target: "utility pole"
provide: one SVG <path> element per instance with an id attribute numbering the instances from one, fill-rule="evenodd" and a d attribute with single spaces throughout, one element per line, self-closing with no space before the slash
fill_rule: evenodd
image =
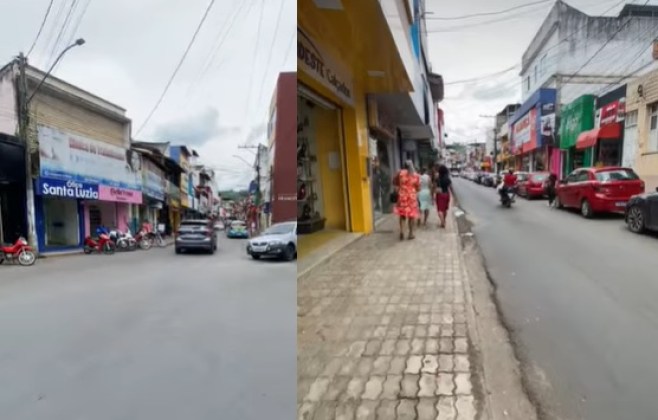
<path id="1" fill-rule="evenodd" d="M 237 147 L 240 149 L 247 150 L 251 150 L 256 149 L 256 163 L 255 167 L 256 171 L 256 192 L 255 205 L 258 210 L 261 204 L 261 167 L 260 163 L 261 159 L 262 145 L 258 144 L 259 145 L 242 145 Z M 258 217 L 256 221 L 257 226 L 256 227 L 259 232 L 260 228 L 260 216 L 258 213 Z"/>
<path id="2" fill-rule="evenodd" d="M 18 102 L 19 137 L 25 148 L 25 171 L 27 231 L 28 241 L 34 248 L 38 250 L 38 242 L 36 232 L 36 225 L 34 195 L 34 189 L 32 167 L 32 152 L 31 143 L 29 139 L 29 105 L 27 79 L 26 73 L 27 63 L 27 59 L 22 52 L 20 53 L 17 60 L 19 73 L 17 82 Z"/>

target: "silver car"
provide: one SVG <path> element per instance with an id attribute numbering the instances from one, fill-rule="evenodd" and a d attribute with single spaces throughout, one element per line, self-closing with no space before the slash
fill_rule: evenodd
<path id="1" fill-rule="evenodd" d="M 248 255 L 255 259 L 259 259 L 262 257 L 276 257 L 291 261 L 297 257 L 297 221 L 293 222 L 287 222 L 275 224 L 268 228 L 258 236 L 253 238 L 248 241 L 246 249 Z"/>

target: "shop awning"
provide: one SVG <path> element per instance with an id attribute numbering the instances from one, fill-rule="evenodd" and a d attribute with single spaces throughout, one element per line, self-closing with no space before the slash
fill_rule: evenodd
<path id="1" fill-rule="evenodd" d="M 592 147 L 597 143 L 598 139 L 617 139 L 621 138 L 621 123 L 614 123 L 583 132 L 578 137 L 576 143 L 576 148 L 580 150 Z"/>

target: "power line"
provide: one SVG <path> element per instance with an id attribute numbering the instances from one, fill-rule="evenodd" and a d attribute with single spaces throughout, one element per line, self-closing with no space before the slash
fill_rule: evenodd
<path id="1" fill-rule="evenodd" d="M 267 60 L 265 67 L 264 66 L 265 71 L 263 75 L 258 93 L 257 100 L 257 105 L 260 105 L 262 98 L 262 92 L 264 87 L 265 81 L 267 78 L 269 67 L 271 60 L 274 47 L 278 33 L 279 29 L 280 21 L 284 5 L 285 0 L 281 0 L 277 16 L 274 34 L 271 42 L 268 55 Z"/>
<path id="2" fill-rule="evenodd" d="M 73 41 L 77 33 L 83 19 L 86 14 L 87 11 L 90 4 L 91 4 L 92 0 L 87 0 L 87 1 L 83 7 L 82 11 L 78 17 L 75 24 L 74 25 L 68 40 L 67 45 L 70 45 Z"/>
<path id="3" fill-rule="evenodd" d="M 566 81 L 563 81 L 564 84 L 568 83 L 571 80 L 593 60 L 613 39 L 622 30 L 632 21 L 632 16 L 629 16 L 627 20 L 622 24 L 619 27 L 611 36 L 607 38 L 603 45 L 598 49 L 596 51 L 593 55 L 580 66 L 578 70 L 571 75 Z M 649 0 L 646 0 L 643 6 L 646 6 L 649 2 Z"/>
<path id="4" fill-rule="evenodd" d="M 438 20 L 447 21 L 469 19 L 469 18 L 485 16 L 499 15 L 520 9 L 530 7 L 535 5 L 553 2 L 553 0 L 539 0 L 534 2 L 518 5 L 510 8 L 498 11 L 488 12 L 484 12 L 459 16 L 449 17 L 426 17 L 426 19 L 431 20 Z"/>
<path id="5" fill-rule="evenodd" d="M 246 3 L 244 2 L 240 2 L 237 8 L 233 9 L 233 13 L 229 15 L 225 21 L 220 25 L 221 29 L 217 34 L 212 46 L 211 51 L 196 78 L 191 83 L 185 96 L 189 98 L 192 93 L 201 82 L 214 62 L 218 53 L 223 45 L 237 20 L 238 16 L 242 11 Z M 253 5 L 253 0 L 252 0 L 249 9 L 247 9 L 247 13 Z M 215 69 L 219 68 L 223 62 L 222 60 L 219 65 L 215 67 Z"/>
<path id="6" fill-rule="evenodd" d="M 454 25 L 450 26 L 440 29 L 427 29 L 426 32 L 429 33 L 441 33 L 460 32 L 465 29 L 481 27 L 484 26 L 497 23 L 504 22 L 520 18 L 520 17 L 529 15 L 544 11 L 544 8 L 537 8 L 537 9 L 526 11 L 521 12 L 503 17 L 498 18 L 480 22 L 468 24 Z"/>
<path id="7" fill-rule="evenodd" d="M 70 20 L 78 3 L 78 0 L 72 0 L 72 1 L 63 23 L 59 31 L 56 39 L 50 54 L 48 62 L 52 65 L 57 56 L 57 51 L 63 36 L 67 29 L 70 23 Z"/>
<path id="8" fill-rule="evenodd" d="M 255 66 L 256 60 L 258 53 L 258 49 L 260 42 L 260 35 L 262 26 L 262 22 L 263 14 L 265 6 L 265 2 L 262 0 L 257 29 L 256 46 L 254 49 L 254 52 L 252 62 L 252 70 L 249 82 L 249 86 L 246 104 L 245 113 L 248 114 L 251 103 L 251 95 L 253 87 L 254 76 L 255 72 Z"/>
<path id="9" fill-rule="evenodd" d="M 503 70 L 481 76 L 476 77 L 472 78 L 459 80 L 451 82 L 444 83 L 445 86 L 452 85 L 469 83 L 477 81 L 495 76 L 504 74 L 515 69 L 521 65 L 517 63 L 514 65 Z"/>
<path id="10" fill-rule="evenodd" d="M 215 3 L 215 0 L 210 0 L 210 2 L 206 8 L 204 13 L 194 32 L 192 37 L 179 61 L 169 79 L 156 103 L 138 130 L 135 136 L 139 136 L 140 132 L 144 129 L 162 102 L 170 87 L 175 77 L 182 66 L 196 39 L 210 11 Z"/>
<path id="11" fill-rule="evenodd" d="M 43 51 L 44 60 L 48 49 L 51 45 L 51 41 L 53 40 L 55 36 L 57 31 L 58 23 L 66 7 L 67 0 L 63 0 L 59 5 L 57 9 L 57 12 L 48 32 L 48 37 L 47 35 L 45 43 L 43 46 Z M 42 63 L 44 66 L 47 65 L 47 61 Z"/>
<path id="12" fill-rule="evenodd" d="M 289 42 L 288 46 L 285 53 L 283 57 L 284 57 L 282 65 L 282 68 L 285 64 L 285 62 L 286 62 L 291 50 L 295 40 L 297 39 L 296 34 L 296 32 L 292 32 Z"/>
<path id="13" fill-rule="evenodd" d="M 46 12 L 39 27 L 38 31 L 34 40 L 26 55 L 26 57 L 30 55 L 37 43 L 44 28 L 48 18 L 54 2 L 54 0 L 50 0 L 50 1 L 47 7 Z"/>

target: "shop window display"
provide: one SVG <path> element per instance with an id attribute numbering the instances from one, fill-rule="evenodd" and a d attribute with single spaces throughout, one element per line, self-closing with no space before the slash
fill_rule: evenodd
<path id="1" fill-rule="evenodd" d="M 313 131 L 311 126 L 312 104 L 308 101 L 301 98 L 298 102 L 297 125 L 297 208 L 298 230 L 299 234 L 311 233 L 324 229 L 325 221 L 321 214 L 322 206 L 319 197 L 320 186 L 317 178 L 318 174 L 316 150 L 312 137 Z"/>
<path id="2" fill-rule="evenodd" d="M 77 201 L 63 198 L 47 197 L 44 201 L 45 231 L 45 245 L 49 247 L 54 247 L 77 246 L 79 243 L 79 230 L 78 205 Z"/>

